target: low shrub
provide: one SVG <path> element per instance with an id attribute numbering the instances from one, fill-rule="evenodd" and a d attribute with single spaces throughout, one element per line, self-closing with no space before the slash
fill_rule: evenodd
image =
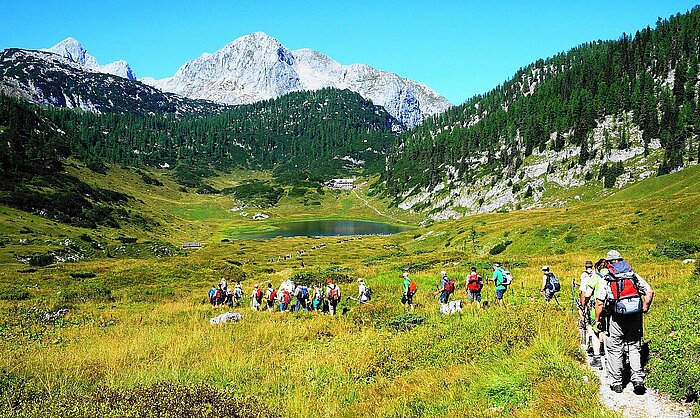
<path id="1" fill-rule="evenodd" d="M 110 289 L 99 283 L 86 283 L 75 289 L 70 289 L 64 290 L 61 294 L 61 302 L 64 304 L 70 304 L 94 301 L 92 302 L 111 303 L 115 300 Z"/>
<path id="2" fill-rule="evenodd" d="M 0 285 L 0 300 L 10 300 L 14 301 L 25 300 L 29 298 L 30 294 L 28 290 L 19 286 L 13 285 Z"/>
<path id="3" fill-rule="evenodd" d="M 420 325 L 425 321 L 426 317 L 412 312 L 399 315 L 387 321 L 386 326 L 395 332 L 409 331 L 414 328 Z"/>
<path id="4" fill-rule="evenodd" d="M 29 265 L 39 267 L 44 267 L 55 263 L 55 258 L 53 254 L 47 253 L 42 254 L 36 254 L 32 256 L 29 260 Z"/>
<path id="5" fill-rule="evenodd" d="M 506 250 L 506 248 L 513 242 L 509 240 L 507 240 L 501 242 L 497 244 L 488 251 L 492 255 L 496 255 L 501 253 Z"/>
<path id="6" fill-rule="evenodd" d="M 96 273 L 87 271 L 78 271 L 76 272 L 71 272 L 70 271 L 69 276 L 75 279 L 79 279 L 92 278 L 96 277 Z"/>
<path id="7" fill-rule="evenodd" d="M 700 251 L 700 243 L 692 241 L 670 240 L 660 242 L 652 252 L 653 255 L 660 257 L 666 257 L 676 259 L 680 259 L 687 258 Z"/>

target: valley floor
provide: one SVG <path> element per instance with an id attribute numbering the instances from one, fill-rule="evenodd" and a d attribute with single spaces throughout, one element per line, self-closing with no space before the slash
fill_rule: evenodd
<path id="1" fill-rule="evenodd" d="M 386 220 L 381 214 L 416 225 L 419 215 L 401 213 L 363 188 L 356 193 L 328 191 L 312 198 L 284 196 L 275 207 L 234 209 L 241 204 L 226 196 L 185 193 L 163 176 L 164 187 L 144 187 L 137 176 L 116 167 L 96 183 L 135 196 L 133 207 L 145 217 L 159 221 L 150 231 L 126 224 L 119 230 L 103 227 L 92 230 L 70 227 L 5 207 L 0 208 L 0 320 L 1 410 L 7 416 L 107 416 L 144 415 L 179 416 L 511 416 L 515 417 L 618 416 L 624 404 L 609 404 L 598 396 L 600 377 L 584 366 L 571 304 L 572 280 L 579 276 L 582 263 L 616 247 L 655 288 L 657 298 L 647 320 L 645 341 L 650 345 L 649 384 L 678 399 L 698 388 L 699 308 L 693 308 L 700 289 L 694 266 L 658 253 L 670 239 L 698 242 L 700 169 L 688 169 L 663 183 L 653 179 L 623 190 L 601 202 L 591 202 L 563 208 L 479 215 L 420 227 L 393 236 L 276 238 L 265 240 L 236 240 L 238 233 L 275 227 L 275 221 L 323 218 Z M 247 296 L 255 284 L 278 284 L 290 277 L 315 283 L 334 277 L 347 297 L 357 294 L 356 278 L 363 277 L 375 294 L 369 305 L 343 299 L 340 316 L 250 311 L 244 298 L 241 323 L 211 326 L 208 319 L 227 310 L 208 305 L 205 292 L 224 276 L 230 284 L 239 279 Z M 442 318 L 433 291 L 443 268 L 458 281 L 458 297 L 465 300 L 464 279 L 473 264 L 485 276 L 492 261 L 505 262 L 517 279 L 507 294 L 508 307 L 468 308 L 461 314 Z M 561 307 L 544 304 L 539 293 L 541 264 L 549 264 L 562 280 Z M 419 287 L 415 311 L 405 311 L 400 303 L 402 271 L 409 271 Z M 62 251 L 84 256 L 80 261 L 30 266 L 34 256 Z M 260 173 L 235 173 L 215 179 L 212 184 L 220 189 Z M 200 241 L 204 247 L 185 253 L 177 248 L 184 241 Z M 268 214 L 268 220 L 254 221 L 241 212 Z M 482 294 L 492 302 L 492 284 Z M 283 254 L 293 254 L 290 260 L 276 261 Z M 174 254 L 159 252 L 160 244 Z"/>

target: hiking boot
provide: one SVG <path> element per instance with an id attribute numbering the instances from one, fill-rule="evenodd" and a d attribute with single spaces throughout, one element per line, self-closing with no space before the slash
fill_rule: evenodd
<path id="1" fill-rule="evenodd" d="M 594 354 L 594 350 L 592 346 L 588 346 L 586 352 L 588 356 L 593 356 Z"/>
<path id="2" fill-rule="evenodd" d="M 602 371 L 603 367 L 600 356 L 593 356 L 593 358 L 591 362 L 589 363 L 592 368 L 597 368 Z"/>
<path id="3" fill-rule="evenodd" d="M 618 393 L 622 393 L 623 391 L 623 386 L 620 384 L 616 385 L 611 385 L 610 388 L 613 392 Z"/>
<path id="4" fill-rule="evenodd" d="M 646 388 L 644 383 L 642 382 L 633 382 L 633 389 L 634 393 L 638 395 L 642 395 L 646 392 Z"/>

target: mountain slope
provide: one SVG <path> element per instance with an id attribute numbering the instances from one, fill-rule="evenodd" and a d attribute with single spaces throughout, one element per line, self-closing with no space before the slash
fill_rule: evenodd
<path id="1" fill-rule="evenodd" d="M 390 156 L 383 178 L 389 195 L 397 196 L 396 203 L 407 209 L 429 210 L 434 218 L 457 217 L 470 213 L 512 208 L 564 204 L 566 200 L 594 198 L 604 190 L 675 170 L 698 161 L 700 121 L 698 110 L 698 49 L 700 45 L 700 10 L 659 21 L 655 30 L 646 27 L 633 36 L 623 35 L 619 40 L 591 42 L 546 60 L 539 60 L 516 73 L 513 78 L 484 95 L 476 96 L 466 102 L 426 121 L 415 129 L 402 135 Z"/>
<path id="2" fill-rule="evenodd" d="M 223 107 L 210 102 L 185 98 L 169 93 L 165 93 L 139 82 L 111 75 L 86 70 L 83 65 L 71 61 L 54 53 L 16 49 L 7 49 L 0 52 L 0 93 L 22 98 L 38 104 L 62 107 L 77 108 L 96 113 L 112 112 L 145 114 L 158 112 L 177 113 L 216 111 Z M 82 58 L 86 62 L 91 63 L 90 56 Z"/>
<path id="3" fill-rule="evenodd" d="M 204 99 L 227 104 L 244 104 L 278 97 L 293 91 L 312 90 L 329 87 L 354 91 L 376 104 L 383 107 L 393 116 L 407 126 L 415 126 L 427 116 L 437 114 L 449 108 L 450 102 L 425 85 L 408 80 L 391 73 L 377 70 L 366 65 L 342 65 L 320 52 L 306 49 L 292 51 L 283 46 L 279 41 L 260 31 L 239 38 L 212 54 L 205 54 L 183 65 L 173 77 L 160 80 L 145 78 L 140 80 L 162 90 L 198 99 Z"/>
<path id="4" fill-rule="evenodd" d="M 96 115 L 64 110 L 46 110 L 45 114 L 64 130 L 79 138 L 88 155 L 109 162 L 133 165 L 172 166 L 181 163 L 193 170 L 195 165 L 205 166 L 209 164 L 225 169 L 233 167 L 273 169 L 303 177 L 326 178 L 347 170 L 364 168 L 377 173 L 383 166 L 386 152 L 394 140 L 393 131 L 403 127 L 382 108 L 348 90 L 323 89 L 313 92 L 294 92 L 277 99 L 233 107 L 216 115 L 195 115 L 177 118 L 167 115 L 150 115 L 138 118 L 131 114 L 119 115 L 112 114 Z"/>
<path id="5" fill-rule="evenodd" d="M 114 75 L 131 80 L 136 80 L 136 75 L 126 61 L 121 60 L 105 65 L 100 65 L 95 57 L 89 54 L 88 52 L 78 41 L 71 37 L 69 37 L 50 48 L 44 49 L 41 51 L 51 52 L 59 55 L 83 67 L 87 70 Z"/>

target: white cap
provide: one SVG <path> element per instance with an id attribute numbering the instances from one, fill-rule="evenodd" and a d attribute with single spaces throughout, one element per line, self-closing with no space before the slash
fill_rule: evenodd
<path id="1" fill-rule="evenodd" d="M 543 265 L 542 267 L 542 271 L 549 271 L 550 269 L 548 265 Z"/>
<path id="2" fill-rule="evenodd" d="M 408 272 L 404 272 L 403 275 L 403 277 L 408 277 L 409 273 L 408 275 Z"/>
<path id="3" fill-rule="evenodd" d="M 621 254 L 618 251 L 614 250 L 610 250 L 605 257 L 606 261 L 619 260 L 617 259 L 621 260 L 622 258 Z"/>
<path id="4" fill-rule="evenodd" d="M 441 275 L 445 276 L 446 275 L 446 271 L 442 270 L 444 271 L 441 271 Z"/>

